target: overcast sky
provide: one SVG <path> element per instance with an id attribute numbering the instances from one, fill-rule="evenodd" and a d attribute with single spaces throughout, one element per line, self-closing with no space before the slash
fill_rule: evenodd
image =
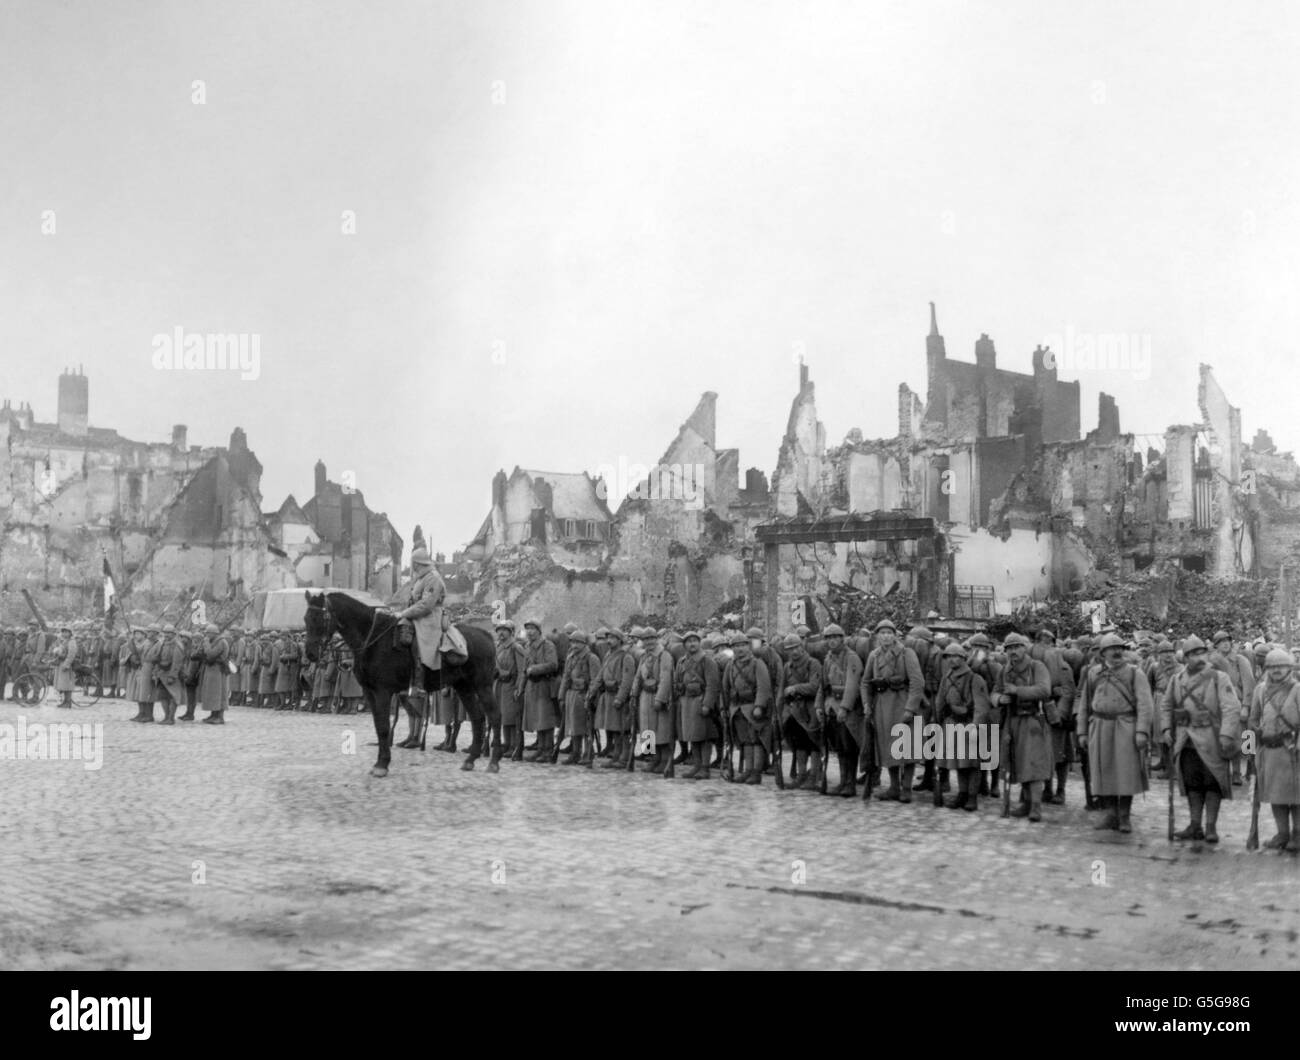
<path id="1" fill-rule="evenodd" d="M 804 350 L 831 445 L 856 425 L 869 437 L 895 435 L 897 383 L 924 390 L 928 301 L 936 301 L 949 354 L 970 360 L 980 331 L 994 337 L 1001 365 L 1027 371 L 1032 348 L 1050 334 L 1133 334 L 1150 339 L 1151 369 L 1060 371 L 1082 381 L 1084 429 L 1095 427 L 1098 390 L 1117 395 L 1123 429 L 1149 433 L 1196 420 L 1197 363 L 1209 362 L 1243 416 L 1247 442 L 1262 425 L 1283 448 L 1300 449 L 1300 425 L 1291 411 L 1298 309 L 1300 6 L 1293 3 L 706 3 L 280 2 L 0 1 L 0 396 L 31 401 L 38 419 L 54 419 L 58 371 L 79 362 L 90 377 L 91 424 L 162 442 L 183 421 L 193 444 L 223 445 L 238 424 L 265 466 L 263 509 L 310 496 L 318 456 L 336 480 L 345 469 L 408 542 L 417 521 L 448 554 L 472 536 L 489 508 L 492 473 L 518 465 L 562 471 L 657 459 L 704 389 L 718 390 L 718 442 L 771 475 Z M 261 377 L 153 369 L 153 336 L 175 330 L 260 335 Z M 355 235 L 343 234 L 343 211 L 355 211 Z"/>

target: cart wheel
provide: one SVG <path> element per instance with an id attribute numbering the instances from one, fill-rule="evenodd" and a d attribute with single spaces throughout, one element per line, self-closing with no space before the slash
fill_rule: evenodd
<path id="1" fill-rule="evenodd" d="M 74 702 L 77 707 L 89 707 L 97 703 L 101 697 L 101 689 L 98 675 L 92 671 L 86 669 L 77 671 L 75 678 Z"/>

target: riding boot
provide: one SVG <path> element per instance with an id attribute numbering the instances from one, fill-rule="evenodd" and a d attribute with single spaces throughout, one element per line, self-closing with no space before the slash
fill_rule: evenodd
<path id="1" fill-rule="evenodd" d="M 663 773 L 666 769 L 671 752 L 671 744 L 657 744 L 655 750 L 655 756 L 653 761 L 646 771 L 655 774 Z"/>
<path id="2" fill-rule="evenodd" d="M 582 758 L 582 738 L 575 736 L 570 741 L 571 748 L 569 753 L 562 764 L 567 765 L 575 765 L 579 764 Z"/>
<path id="3" fill-rule="evenodd" d="M 953 796 L 944 800 L 944 806 L 951 809 L 965 809 L 969 799 L 969 775 L 972 771 L 967 768 L 957 768 L 957 793 Z"/>
<path id="4" fill-rule="evenodd" d="M 678 740 L 679 748 L 678 754 L 672 760 L 672 765 L 683 764 L 691 760 L 691 752 L 689 743 L 684 740 Z"/>
<path id="5" fill-rule="evenodd" d="M 202 720 L 204 724 L 220 725 L 224 725 L 224 710 L 220 710 L 211 712 L 208 717 Z"/>
<path id="6" fill-rule="evenodd" d="M 1122 833 L 1131 833 L 1132 829 L 1130 816 L 1132 800 L 1132 796 L 1120 796 L 1118 799 L 1118 831 Z"/>
<path id="7" fill-rule="evenodd" d="M 1270 806 L 1277 830 L 1276 835 L 1262 844 L 1265 849 L 1284 849 L 1291 840 L 1291 831 L 1290 824 L 1291 808 L 1285 805 L 1275 805 Z"/>
<path id="8" fill-rule="evenodd" d="M 1117 797 L 1109 796 L 1102 796 L 1101 800 L 1106 810 L 1105 816 L 1094 826 L 1094 830 L 1111 830 L 1118 829 L 1120 822 Z"/>
<path id="9" fill-rule="evenodd" d="M 755 744 L 750 747 L 752 765 L 743 782 L 752 785 L 761 785 L 767 763 L 765 751 L 761 744 Z"/>
<path id="10" fill-rule="evenodd" d="M 946 794 L 950 789 L 950 770 L 945 767 L 939 767 L 938 772 L 940 791 Z"/>
<path id="11" fill-rule="evenodd" d="M 1218 792 L 1207 792 L 1205 794 L 1205 810 L 1206 818 L 1204 830 L 1204 836 L 1205 842 L 1213 844 L 1219 841 L 1216 825 L 1222 798 Z"/>
<path id="12" fill-rule="evenodd" d="M 908 781 L 908 787 L 914 791 L 932 791 L 935 780 L 935 766 L 933 761 L 927 761 L 924 766 L 923 779 L 913 786 Z"/>
<path id="13" fill-rule="evenodd" d="M 889 779 L 889 787 L 887 791 L 880 796 L 881 801 L 901 801 L 900 776 L 900 767 L 891 767 L 888 769 Z"/>
<path id="14" fill-rule="evenodd" d="M 971 768 L 967 778 L 967 801 L 964 809 L 968 812 L 974 812 L 978 810 L 978 800 L 980 789 L 980 784 L 983 771 L 977 768 Z"/>
<path id="15" fill-rule="evenodd" d="M 912 800 L 912 791 L 915 790 L 912 784 L 915 770 L 915 765 L 910 763 L 902 766 L 902 773 L 900 783 L 900 790 L 899 801 L 905 803 L 910 803 Z M 932 790 L 932 787 L 925 789 Z M 927 763 L 927 765 L 932 765 L 932 763 Z M 931 782 L 933 785 L 933 778 Z"/>
<path id="16" fill-rule="evenodd" d="M 1030 807 L 1028 818 L 1030 822 L 1038 822 L 1042 821 L 1041 806 L 1043 781 L 1034 781 L 1029 783 Z"/>
<path id="17" fill-rule="evenodd" d="M 607 754 L 606 760 L 600 766 L 604 769 L 616 769 L 620 767 L 622 734 L 607 730 L 606 750 Z"/>
<path id="18" fill-rule="evenodd" d="M 1066 779 L 1069 767 L 1067 763 L 1060 763 L 1055 766 L 1056 780 L 1055 790 L 1049 796 L 1045 788 L 1044 796 L 1045 800 L 1055 805 L 1064 804 L 1065 798 Z"/>
<path id="19" fill-rule="evenodd" d="M 1189 811 L 1191 819 L 1189 824 L 1186 828 L 1175 833 L 1175 839 L 1190 840 L 1198 840 L 1206 838 L 1202 826 L 1202 815 L 1206 800 L 1203 793 L 1191 790 L 1188 794 Z"/>

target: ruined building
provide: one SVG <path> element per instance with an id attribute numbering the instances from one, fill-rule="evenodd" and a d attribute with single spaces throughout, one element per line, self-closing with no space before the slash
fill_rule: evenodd
<path id="1" fill-rule="evenodd" d="M 190 446 L 185 425 L 174 426 L 170 442 L 137 442 L 89 424 L 89 381 L 83 373 L 67 371 L 59 378 L 57 422 L 37 423 L 29 405 L 6 402 L 0 412 L 0 516 L 5 521 L 0 542 L 0 621 L 18 621 L 28 616 L 20 591 L 25 588 L 54 615 L 84 614 L 102 602 L 102 561 L 107 558 L 125 607 L 156 614 L 183 589 L 199 590 L 207 599 L 220 600 L 258 589 L 296 586 L 292 565 L 277 550 L 261 518 L 260 463 L 248 446 L 243 429 L 234 429 L 227 447 Z"/>

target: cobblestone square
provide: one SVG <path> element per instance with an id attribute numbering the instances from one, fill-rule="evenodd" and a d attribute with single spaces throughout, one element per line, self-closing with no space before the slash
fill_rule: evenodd
<path id="1" fill-rule="evenodd" d="M 338 717 L 231 708 L 226 726 L 130 724 L 131 704 L 106 701 L 87 709 L 0 707 L 0 722 L 103 722 L 103 768 L 76 761 L 2 761 L 0 966 L 25 969 L 632 968 L 1125 968 L 1202 969 L 1295 967 L 1300 949 L 1300 867 L 1292 856 L 1244 852 L 1251 808 L 1245 788 L 1223 809 L 1220 846 L 1167 843 L 1163 784 L 1134 803 L 1134 834 L 1093 833 L 1076 773 L 1063 806 L 1046 806 L 1042 825 L 999 819 L 1000 804 L 983 799 L 978 814 L 933 809 L 926 794 L 909 805 L 842 800 L 715 781 L 696 783 L 622 771 L 504 762 L 498 775 L 460 771 L 461 755 L 396 749 L 389 778 L 369 778 L 374 736 L 369 716 Z"/>

